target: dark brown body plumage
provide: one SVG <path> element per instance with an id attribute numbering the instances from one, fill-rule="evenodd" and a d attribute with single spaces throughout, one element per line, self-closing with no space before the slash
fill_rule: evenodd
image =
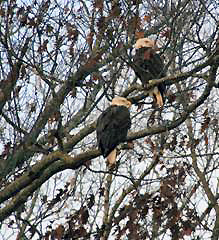
<path id="1" fill-rule="evenodd" d="M 126 140 L 127 136 L 128 129 L 131 127 L 131 123 L 130 114 L 128 108 L 124 106 L 118 106 L 114 105 L 109 107 L 99 116 L 99 117 L 97 121 L 96 134 L 97 132 L 97 142 L 103 156 L 107 157 L 111 151 L 115 149 L 117 145 Z"/>

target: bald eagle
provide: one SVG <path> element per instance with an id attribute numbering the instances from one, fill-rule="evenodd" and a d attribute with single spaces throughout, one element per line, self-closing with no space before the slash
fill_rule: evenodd
<path id="1" fill-rule="evenodd" d="M 119 97 L 113 98 L 111 106 L 106 109 L 99 117 L 97 121 L 96 129 L 97 139 L 98 146 L 102 153 L 103 157 L 107 158 L 107 161 L 110 166 L 115 164 L 116 158 L 116 146 L 122 142 L 126 140 L 128 130 L 131 126 L 131 121 L 130 116 L 129 109 L 132 103 L 125 98 Z"/>
<path id="2" fill-rule="evenodd" d="M 141 81 L 144 87 L 146 87 L 149 82 L 150 84 L 150 80 L 154 79 L 158 79 L 166 76 L 165 70 L 164 68 L 164 64 L 159 54 L 156 53 L 157 47 L 154 41 L 148 38 L 140 38 L 142 39 L 138 39 L 135 45 L 136 53 L 133 59 L 134 60 L 133 69 L 134 70 L 136 75 Z M 150 95 L 154 97 L 156 104 L 160 107 L 162 107 L 164 103 L 164 95 L 166 88 L 165 84 L 163 83 L 159 83 L 150 93 Z"/>

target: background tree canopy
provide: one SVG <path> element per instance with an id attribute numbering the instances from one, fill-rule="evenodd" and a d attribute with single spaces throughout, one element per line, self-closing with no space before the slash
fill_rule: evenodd
<path id="1" fill-rule="evenodd" d="M 0 204 L 1 239 L 8 239 L 120 239 L 210 239 L 215 240 L 219 238 L 219 206 L 218 202 L 219 150 L 219 106 L 219 84 L 217 71 L 219 63 L 219 8 L 216 0 L 185 0 L 179 1 L 155 0 L 100 0 L 30 1 L 2 0 L 0 4 L 0 186 Z M 97 118 L 115 96 L 127 97 L 132 103 L 131 114 L 132 126 L 127 139 L 134 142 L 132 149 L 125 143 L 121 144 L 115 168 L 110 170 L 97 148 L 95 128 Z M 167 85 L 166 101 L 162 110 L 154 107 L 147 91 L 158 82 L 155 80 L 144 89 L 132 70 L 135 41 L 143 36 L 156 40 L 167 71 L 167 76 L 159 80 Z"/>

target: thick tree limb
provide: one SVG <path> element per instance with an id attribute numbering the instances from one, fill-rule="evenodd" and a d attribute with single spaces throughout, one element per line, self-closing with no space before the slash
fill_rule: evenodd
<path id="1" fill-rule="evenodd" d="M 0 222 L 6 218 L 19 206 L 27 201 L 28 197 L 46 181 L 52 176 L 56 173 L 62 171 L 66 169 L 76 169 L 81 166 L 87 161 L 92 159 L 100 155 L 100 151 L 96 149 L 91 149 L 91 150 L 73 157 L 63 153 L 57 151 L 47 156 L 41 161 L 33 166 L 31 170 L 27 172 L 22 176 L 17 179 L 7 187 L 0 193 L 1 202 L 10 197 L 15 196 L 4 207 L 0 209 Z"/>

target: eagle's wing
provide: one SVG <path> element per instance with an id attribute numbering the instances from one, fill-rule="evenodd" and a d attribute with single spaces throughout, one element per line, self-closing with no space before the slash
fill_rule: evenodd
<path id="1" fill-rule="evenodd" d="M 136 53 L 133 59 L 133 62 L 132 67 L 135 72 L 136 76 L 140 79 L 143 84 L 145 85 L 149 82 L 147 81 L 153 78 L 148 70 L 147 62 L 145 62 L 144 58 L 144 54 L 145 48 L 141 48 L 136 50 Z"/>
<path id="2" fill-rule="evenodd" d="M 145 65 L 147 65 L 148 70 L 153 76 L 153 78 L 157 78 L 157 79 L 165 76 L 166 74 L 164 69 L 165 69 L 163 60 L 162 59 L 160 55 L 158 54 L 153 54 L 149 60 L 145 60 Z"/>
<path id="3" fill-rule="evenodd" d="M 147 48 L 141 48 L 136 50 L 136 53 L 133 59 L 134 64 L 133 65 L 133 70 L 134 70 L 137 77 L 141 80 L 144 85 L 148 84 L 149 80 L 153 79 L 157 79 L 165 76 L 166 74 L 164 70 L 164 63 L 160 55 L 156 53 L 151 52 L 151 49 Z M 146 52 L 146 56 L 145 54 Z"/>
<path id="4" fill-rule="evenodd" d="M 127 108 L 123 106 L 110 106 L 100 115 L 97 121 L 97 125 L 96 129 L 97 135 L 97 139 L 98 145 L 104 157 L 106 157 L 112 150 L 116 148 L 117 145 L 126 140 L 128 130 L 131 126 L 131 122 L 130 115 L 128 108 Z"/>

